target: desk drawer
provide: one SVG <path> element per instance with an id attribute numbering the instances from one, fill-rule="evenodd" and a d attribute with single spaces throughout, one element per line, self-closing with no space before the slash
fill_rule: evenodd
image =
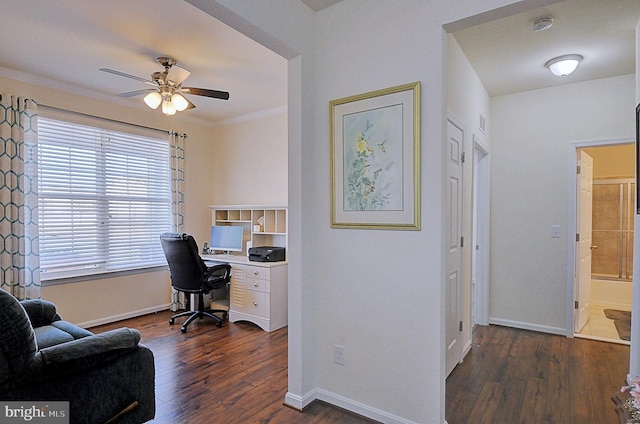
<path id="1" fill-rule="evenodd" d="M 268 296 L 266 293 L 250 290 L 246 290 L 245 302 L 243 306 L 243 312 L 256 316 L 264 318 L 267 318 L 269 314 L 268 307 Z"/>
<path id="2" fill-rule="evenodd" d="M 249 277 L 246 282 L 246 288 L 249 290 L 253 290 L 261 292 L 269 293 L 270 282 L 267 280 L 263 280 L 251 277 Z"/>
<path id="3" fill-rule="evenodd" d="M 252 278 L 264 280 L 269 280 L 269 268 L 263 267 L 251 266 L 247 266 L 246 269 L 246 274 L 247 278 Z"/>

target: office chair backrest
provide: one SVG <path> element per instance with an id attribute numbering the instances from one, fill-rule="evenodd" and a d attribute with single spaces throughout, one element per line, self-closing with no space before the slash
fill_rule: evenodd
<path id="1" fill-rule="evenodd" d="M 196 291 L 201 290 L 205 277 L 205 263 L 199 255 L 197 243 L 191 235 L 175 233 L 163 233 L 160 238 L 163 250 L 170 269 L 171 279 L 171 284 L 177 289 L 184 291 Z"/>

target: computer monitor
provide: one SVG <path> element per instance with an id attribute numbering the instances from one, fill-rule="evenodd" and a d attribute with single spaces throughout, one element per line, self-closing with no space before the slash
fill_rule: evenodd
<path id="1" fill-rule="evenodd" d="M 211 226 L 210 234 L 209 249 L 212 250 L 217 250 L 226 251 L 227 253 L 234 252 L 240 252 L 243 248 L 243 226 Z"/>

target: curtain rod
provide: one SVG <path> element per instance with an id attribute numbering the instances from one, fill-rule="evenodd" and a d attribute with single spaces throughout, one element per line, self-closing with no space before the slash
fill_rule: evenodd
<path id="1" fill-rule="evenodd" d="M 170 135 L 176 134 L 182 136 L 186 138 L 188 134 L 176 132 L 172 130 L 168 130 L 160 129 L 142 125 L 136 124 L 120 121 L 114 119 L 102 117 L 81 112 L 73 111 L 52 106 L 38 103 L 38 105 L 50 109 L 63 112 L 75 114 L 82 116 L 89 117 L 106 121 L 111 122 L 129 125 L 145 129 L 157 131 L 169 134 Z"/>

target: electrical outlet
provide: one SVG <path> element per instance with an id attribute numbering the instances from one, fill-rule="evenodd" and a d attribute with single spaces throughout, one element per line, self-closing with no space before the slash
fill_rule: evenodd
<path id="1" fill-rule="evenodd" d="M 344 346 L 339 345 L 335 344 L 337 345 L 334 345 L 334 361 L 335 363 L 340 365 L 344 365 Z"/>

